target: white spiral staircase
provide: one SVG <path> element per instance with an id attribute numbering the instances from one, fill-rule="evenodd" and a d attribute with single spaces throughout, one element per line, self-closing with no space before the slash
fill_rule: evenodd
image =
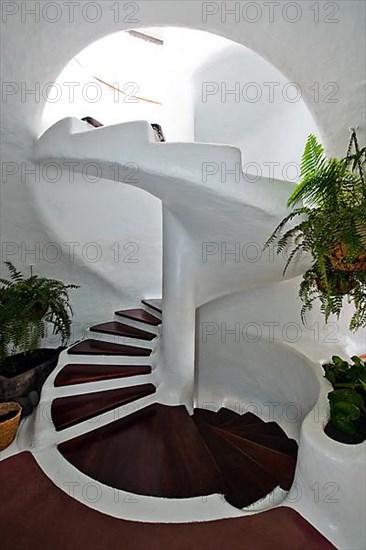
<path id="1" fill-rule="evenodd" d="M 203 304 L 237 291 L 268 287 L 282 281 L 283 260 L 273 257 L 270 262 L 264 255 L 256 262 L 223 261 L 215 244 L 240 242 L 263 244 L 284 213 L 284 206 L 292 184 L 263 178 L 255 182 L 240 170 L 242 153 L 234 147 L 191 143 L 156 143 L 149 124 L 143 121 L 93 129 L 87 124 L 75 119 L 63 119 L 45 132 L 37 142 L 35 156 L 38 161 L 76 162 L 80 169 L 88 162 L 98 163 L 105 179 L 116 179 L 116 170 L 111 171 L 111 165 L 120 165 L 120 182 L 142 188 L 162 200 L 163 210 L 163 326 L 143 323 L 135 317 L 123 317 L 123 324 L 153 334 L 152 339 L 137 338 L 123 332 L 120 317 L 94 329 L 94 336 L 63 353 L 56 370 L 45 385 L 30 445 L 40 466 L 55 483 L 80 501 L 85 502 L 85 488 L 95 480 L 86 465 L 77 467 L 67 460 L 67 442 L 76 440 L 76 445 L 91 432 L 103 429 L 157 403 L 174 407 L 184 406 L 189 415 L 201 404 L 196 382 L 198 377 L 196 312 Z M 352 542 L 354 548 L 360 548 L 362 516 L 365 444 L 347 449 L 326 437 L 322 430 L 328 414 L 326 395 L 329 390 L 318 365 L 279 342 L 281 357 L 300 364 L 304 377 L 314 389 L 307 397 L 308 409 L 301 420 L 298 458 L 294 482 L 289 493 L 279 487 L 244 510 L 232 506 L 217 493 L 178 499 L 135 494 L 98 481 L 102 493 L 98 499 L 87 501 L 89 506 L 114 516 L 145 521 L 194 521 L 236 516 L 276 505 L 286 497 L 285 503 L 297 509 L 331 540 Z M 332 507 L 325 501 L 315 501 L 311 487 L 316 483 L 322 485 L 335 482 L 339 489 L 338 502 Z M 104 410 L 89 412 L 91 394 L 98 401 L 98 392 L 116 392 Z M 87 395 L 88 399 L 81 399 L 81 416 L 73 424 L 72 397 Z M 132 180 L 124 181 L 124 167 L 132 163 L 137 169 Z M 113 345 L 131 346 L 146 351 L 119 353 Z M 131 368 L 129 376 L 116 376 L 115 368 L 121 364 Z M 90 381 L 82 382 L 83 365 L 93 365 Z M 215 446 L 218 426 L 205 427 L 216 432 L 205 440 Z M 153 303 L 145 302 L 144 309 L 161 318 Z M 287 277 L 295 277 L 307 268 L 303 262 Z M 112 369 L 110 377 L 100 375 L 99 364 Z M 257 385 L 261 387 L 267 372 L 262 369 L 258 371 Z M 281 385 L 286 388 L 287 380 L 281 379 L 273 389 L 274 400 Z M 124 394 L 131 386 L 138 391 L 135 396 Z M 60 424 L 57 426 L 57 402 L 61 407 Z M 148 366 L 140 376 L 134 369 Z M 59 384 L 60 379 L 69 377 L 69 384 Z M 232 443 L 240 447 L 233 434 L 229 434 Z M 319 411 L 316 421 L 313 411 Z"/>

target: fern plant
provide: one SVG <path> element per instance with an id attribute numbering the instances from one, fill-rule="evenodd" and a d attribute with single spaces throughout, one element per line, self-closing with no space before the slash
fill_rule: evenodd
<path id="1" fill-rule="evenodd" d="M 61 336 L 62 344 L 66 344 L 70 338 L 72 309 L 69 302 L 68 290 L 79 288 L 75 285 L 65 285 L 60 281 L 41 277 L 32 274 L 26 278 L 9 262 L 5 262 L 10 273 L 10 279 L 0 279 L 1 286 L 0 291 L 0 359 L 4 359 L 8 355 L 17 351 L 25 353 L 30 353 L 39 347 L 40 341 L 45 335 L 47 322 L 53 324 L 53 334 Z"/>
<path id="2" fill-rule="evenodd" d="M 364 169 L 366 148 L 359 150 L 356 135 L 353 131 L 347 155 L 344 159 L 326 158 L 323 147 L 314 135 L 310 135 L 306 143 L 301 163 L 301 181 L 288 200 L 288 205 L 292 210 L 275 229 L 265 246 L 275 244 L 278 255 L 289 245 L 293 248 L 285 265 L 284 273 L 300 252 L 310 253 L 314 261 L 312 266 L 303 276 L 299 291 L 303 304 L 301 315 L 304 325 L 306 320 L 306 312 L 312 309 L 313 301 L 320 300 L 322 312 L 327 322 L 331 314 L 340 315 L 345 297 L 355 306 L 355 312 L 349 325 L 352 332 L 366 325 L 366 187 Z M 356 148 L 356 154 L 350 155 L 352 143 Z M 286 224 L 292 225 L 285 231 Z M 299 219 L 298 223 L 294 224 L 295 219 Z"/>

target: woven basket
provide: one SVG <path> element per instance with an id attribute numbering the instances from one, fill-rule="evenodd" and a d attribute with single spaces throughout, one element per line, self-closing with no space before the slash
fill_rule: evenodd
<path id="1" fill-rule="evenodd" d="M 6 403 L 0 403 L 0 415 L 4 415 L 10 412 L 16 412 L 14 417 L 4 421 L 0 423 L 0 451 L 4 450 L 14 439 L 16 435 L 20 420 L 21 413 L 22 407 L 18 403 L 12 402 Z"/>
<path id="2" fill-rule="evenodd" d="M 344 258 L 347 256 L 347 249 L 345 243 L 336 243 L 333 247 L 329 257 L 331 263 L 334 268 L 340 271 L 351 272 L 366 271 L 366 254 L 356 257 L 353 263 L 347 263 Z"/>

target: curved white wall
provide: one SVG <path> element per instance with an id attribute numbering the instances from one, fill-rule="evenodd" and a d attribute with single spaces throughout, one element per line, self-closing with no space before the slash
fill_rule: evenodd
<path id="1" fill-rule="evenodd" d="M 269 286 L 262 286 L 246 291 L 237 292 L 205 304 L 199 308 L 199 326 L 200 336 L 199 341 L 200 359 L 203 370 L 209 371 L 212 357 L 216 354 L 221 357 L 228 351 L 233 362 L 240 366 L 247 347 L 254 349 L 267 342 L 275 348 L 279 342 L 305 355 L 314 362 L 326 362 L 333 355 L 339 354 L 343 356 L 363 355 L 366 345 L 366 329 L 361 329 L 355 334 L 348 330 L 350 319 L 353 313 L 353 308 L 345 302 L 343 311 L 339 319 L 332 315 L 326 325 L 318 304 L 314 304 L 313 310 L 306 315 L 306 327 L 302 322 L 300 316 L 301 302 L 298 296 L 298 290 L 301 278 L 298 277 Z M 321 368 L 320 375 L 324 376 Z M 210 360 L 207 354 L 211 355 Z"/>
<path id="2" fill-rule="evenodd" d="M 195 108 L 195 141 L 231 144 L 241 148 L 243 155 L 244 171 L 257 175 L 295 181 L 299 173 L 299 164 L 306 139 L 311 132 L 319 136 L 319 131 L 309 111 L 302 98 L 301 90 L 289 81 L 271 64 L 253 52 L 237 44 L 231 44 L 197 70 L 194 76 Z"/>
<path id="3" fill-rule="evenodd" d="M 318 24 L 314 20 L 314 13 L 304 6 L 301 18 L 295 23 L 289 22 L 280 11 L 272 23 L 265 11 L 257 23 L 249 22 L 242 15 L 238 18 L 220 13 L 205 16 L 200 2 L 185 3 L 161 1 L 136 3 L 136 13 L 133 17 L 125 10 L 116 15 L 110 2 L 99 3 L 100 11 L 97 22 L 91 23 L 82 12 L 84 1 L 75 10 L 71 21 L 68 8 L 61 3 L 58 21 L 50 22 L 52 14 L 36 16 L 22 12 L 23 4 L 5 13 L 2 22 L 3 31 L 2 74 L 6 86 L 2 112 L 3 118 L 2 150 L 3 162 L 14 163 L 2 178 L 2 222 L 3 259 L 11 259 L 24 266 L 36 262 L 32 254 L 22 258 L 21 247 L 44 246 L 58 238 L 56 218 L 65 214 L 65 226 L 82 211 L 83 222 L 90 208 L 89 200 L 83 209 L 80 205 L 81 201 L 72 190 L 67 213 L 61 210 L 61 199 L 54 200 L 44 220 L 38 208 L 38 202 L 45 190 L 37 181 L 37 175 L 22 176 L 22 163 L 31 168 L 32 146 L 42 127 L 42 116 L 45 100 L 42 94 L 45 85 L 55 80 L 70 59 L 89 44 L 111 33 L 132 27 L 167 26 L 185 26 L 215 33 L 247 46 L 261 55 L 278 68 L 290 80 L 298 82 L 302 89 L 304 98 L 332 152 L 343 153 L 348 127 L 351 123 L 360 125 L 360 140 L 364 130 L 362 111 L 363 100 L 364 62 L 360 52 L 364 51 L 363 24 L 364 4 L 356 1 L 338 3 L 337 23 L 326 23 L 326 16 L 330 14 L 320 11 Z M 82 282 L 84 288 L 76 299 L 77 311 L 81 312 L 82 304 L 81 294 L 98 296 L 98 310 L 103 302 L 100 289 L 106 289 L 106 277 L 88 266 L 78 267 L 80 262 L 72 264 L 64 257 L 56 264 L 46 261 L 41 257 L 36 267 L 38 271 L 47 275 L 56 275 L 67 281 Z M 158 251 L 152 259 L 150 254 L 139 266 L 145 275 L 140 281 L 152 294 L 159 293 L 160 286 L 150 281 L 159 279 L 161 260 Z M 327 82 L 337 82 L 339 87 L 338 103 L 315 102 L 310 87 L 315 82 L 319 82 L 322 88 Z M 117 307 L 125 304 L 119 302 L 120 293 L 116 288 L 125 270 L 113 266 L 108 267 L 109 274 L 113 271 L 113 278 L 108 285 Z M 117 201 L 113 200 L 105 215 L 111 226 L 118 210 Z M 51 196 L 59 183 L 47 183 L 47 195 Z M 134 228 L 123 240 L 131 241 L 137 237 Z M 126 304 L 136 296 L 133 292 L 126 296 Z M 337 63 L 329 63 L 329 55 L 337 59 Z M 154 229 L 156 237 L 160 229 L 158 221 Z M 116 224 L 117 240 L 122 232 Z M 158 210 L 154 209 L 153 217 L 158 219 Z"/>
<path id="4" fill-rule="evenodd" d="M 246 46 L 257 52 L 272 63 L 290 80 L 297 82 L 301 87 L 306 101 L 333 152 L 343 153 L 344 133 L 351 123 L 360 125 L 360 134 L 364 134 L 363 103 L 364 99 L 363 86 L 365 71 L 363 55 L 365 40 L 363 29 L 365 5 L 357 0 L 338 3 L 334 8 L 319 6 L 319 14 L 306 5 L 300 9 L 295 22 L 280 8 L 272 19 L 269 14 L 269 8 L 263 9 L 255 23 L 242 14 L 231 16 L 225 13 L 225 7 L 221 7 L 212 15 L 202 12 L 202 3 L 191 1 L 189 10 L 184 3 L 155 0 L 135 6 L 135 15 L 130 17 L 126 9 L 116 14 L 109 2 L 101 3 L 97 21 L 93 23 L 84 17 L 82 1 L 75 11 L 71 20 L 66 6 L 62 6 L 58 20 L 52 22 L 41 16 L 37 22 L 35 16 L 25 14 L 15 8 L 12 13 L 1 18 L 5 35 L 3 57 L 3 80 L 19 83 L 25 80 L 30 84 L 52 82 L 71 58 L 89 44 L 110 33 L 133 27 L 162 26 L 184 26 L 216 33 Z M 44 100 L 21 102 L 21 96 L 15 93 L 10 104 L 19 108 L 17 120 L 26 112 L 30 113 L 28 119 L 19 126 L 25 128 L 26 135 L 34 135 L 34 128 L 38 128 Z M 324 96 L 318 101 L 314 101 L 314 92 L 308 88 L 316 81 L 322 86 L 330 82 L 336 82 L 339 88 L 338 103 L 324 103 Z M 329 53 L 337 59 L 337 63 L 329 63 Z M 9 123 L 9 116 L 12 108 L 5 115 L 5 122 Z M 38 53 L 42 51 L 42 63 L 38 62 Z M 18 126 L 13 119 L 12 128 Z"/>
<path id="5" fill-rule="evenodd" d="M 299 314 L 300 304 L 297 294 L 299 278 L 226 296 L 201 306 L 198 311 L 198 325 L 199 335 L 196 343 L 200 363 L 198 401 L 224 403 L 233 408 L 239 407 L 242 413 L 247 407 L 254 412 L 258 408 L 259 414 L 268 420 L 275 419 L 297 438 L 303 420 L 318 399 L 319 381 L 324 376 L 320 367 L 316 376 L 313 367 L 314 363 L 325 360 L 342 349 L 345 344 L 344 328 L 334 321 L 325 326 L 317 310 L 308 316 L 308 328 L 303 326 Z"/>
<path id="6" fill-rule="evenodd" d="M 229 345 L 225 345 L 221 342 L 214 345 L 201 344 L 200 365 L 198 381 L 198 406 L 217 410 L 223 405 L 240 414 L 250 411 L 266 421 L 275 421 L 283 427 L 289 436 L 298 439 L 302 422 L 317 401 L 319 390 L 319 382 L 308 360 L 285 345 L 274 342 L 265 341 L 263 337 L 256 342 L 256 334 L 246 333 L 247 340 L 235 342 L 235 335 L 225 336 Z M 232 330 L 233 326 L 228 325 L 228 330 Z"/>
<path id="7" fill-rule="evenodd" d="M 21 253 L 12 255 L 13 247 L 5 247 L 5 259 L 15 260 L 24 265 L 34 263 L 37 272 L 50 274 L 82 285 L 82 289 L 72 295 L 75 313 L 73 339 L 80 338 L 89 324 L 109 317 L 114 309 L 134 305 L 142 296 L 161 296 L 162 263 L 161 232 L 161 203 L 150 195 L 128 185 L 128 180 L 139 179 L 138 168 L 131 157 L 131 170 L 126 170 L 126 185 L 108 182 L 100 177 L 98 166 L 92 164 L 87 172 L 81 175 L 72 167 L 58 162 L 56 170 L 50 168 L 36 176 L 30 173 L 25 179 L 35 210 L 35 215 L 44 227 L 48 237 L 37 239 L 36 243 L 24 245 L 27 250 L 37 249 L 36 254 L 22 252 L 22 244 L 16 246 Z M 151 121 L 161 122 L 168 140 L 193 140 L 195 111 L 198 118 L 201 114 L 199 105 L 192 100 L 202 86 L 191 78 L 194 69 L 207 59 L 222 59 L 222 51 L 234 67 L 249 57 L 253 66 L 270 81 L 275 76 L 285 81 L 278 71 L 256 54 L 221 37 L 198 31 L 171 28 L 161 31 L 165 47 L 151 45 L 122 33 L 116 33 L 76 54 L 82 66 L 73 60 L 59 75 L 55 90 L 47 89 L 51 98 L 60 96 L 60 100 L 47 102 L 40 123 L 43 129 L 61 117 L 73 115 L 79 117 L 90 115 L 108 124 L 142 116 Z M 141 68 L 135 70 L 129 61 L 119 63 L 113 52 L 129 49 L 136 44 L 138 61 L 143 53 L 149 52 L 150 63 L 157 65 L 156 80 L 163 79 L 161 83 L 150 87 L 151 73 L 139 86 L 138 94 L 163 99 L 163 106 L 150 106 L 142 102 L 130 104 L 115 102 L 117 95 L 91 78 L 94 74 L 122 89 L 125 81 L 142 79 Z M 97 89 L 101 94 L 101 99 L 95 103 L 89 100 Z M 302 101 L 298 111 L 310 116 Z M 73 99 L 70 103 L 70 83 L 74 83 Z M 207 136 L 207 141 L 215 141 L 214 136 Z M 93 287 L 85 283 L 94 279 Z M 111 171 L 121 168 L 111 165 Z M 227 139 L 235 143 L 233 135 Z M 85 271 L 91 272 L 86 278 Z"/>
<path id="8" fill-rule="evenodd" d="M 57 184 L 48 184 L 49 217 L 42 218 L 38 209 L 38 200 L 45 190 L 31 174 L 27 179 L 27 186 L 21 175 L 21 162 L 31 163 L 33 142 L 43 127 L 41 119 L 45 101 L 42 96 L 22 94 L 22 83 L 26 83 L 28 90 L 55 80 L 68 61 L 89 44 L 113 32 L 124 29 L 159 25 L 192 27 L 220 34 L 245 45 L 258 53 L 279 69 L 286 78 L 299 84 L 306 102 L 330 152 L 342 155 L 347 142 L 349 125 L 359 125 L 360 142 L 364 142 L 364 81 L 365 77 L 364 48 L 364 22 L 365 6 L 363 2 L 351 1 L 336 3 L 337 13 L 332 17 L 320 2 L 319 22 L 314 21 L 314 11 L 309 10 L 309 3 L 301 3 L 301 18 L 296 22 L 289 21 L 280 10 L 272 23 L 264 10 L 258 23 L 248 22 L 239 13 L 239 19 L 219 12 L 225 3 L 215 4 L 218 9 L 216 13 L 203 17 L 201 2 L 150 1 L 136 4 L 138 12 L 130 23 L 126 12 L 121 12 L 116 20 L 111 1 L 100 3 L 101 14 L 97 23 L 92 24 L 82 16 L 81 8 L 85 2 L 80 2 L 72 24 L 62 2 L 60 20 L 52 24 L 43 17 L 38 23 L 33 16 L 22 17 L 20 11 L 2 19 L 4 32 L 2 74 L 4 82 L 10 83 L 3 107 L 3 162 L 14 162 L 14 173 L 2 178 L 2 241 L 12 246 L 16 253 L 8 258 L 20 263 L 22 242 L 30 248 L 39 242 L 42 247 L 56 238 L 65 210 L 60 207 L 66 196 L 55 197 L 55 202 L 49 201 Z M 123 280 L 124 296 L 123 303 L 119 302 L 122 290 L 118 285 L 125 271 L 114 268 L 112 283 L 107 284 L 108 277 L 80 261 L 72 264 L 63 257 L 58 263 L 50 263 L 41 258 L 37 271 L 84 285 L 76 300 L 78 314 L 85 318 L 85 308 L 94 315 L 131 303 L 137 296 L 132 277 L 136 272 L 130 271 L 129 286 Z M 141 290 L 153 293 L 161 291 L 157 282 L 160 274 L 161 260 L 158 249 L 156 255 L 146 255 L 148 262 L 139 264 Z M 78 231 L 89 226 L 85 222 L 92 197 L 91 188 L 87 188 L 82 202 L 72 188 L 63 226 L 68 226 L 70 218 L 76 221 L 78 215 L 83 222 Z M 119 211 L 117 201 L 113 200 L 113 205 L 108 203 L 105 217 L 112 230 Z M 336 103 L 325 102 L 325 86 L 333 82 L 337 83 Z M 247 348 L 238 348 L 231 362 L 235 370 L 240 363 L 240 358 Z M 278 315 L 283 311 L 288 317 L 289 313 L 279 302 L 271 311 Z M 131 233 L 127 237 L 128 241 L 139 236 L 138 228 L 132 225 Z M 158 208 L 154 213 L 155 236 L 159 231 Z M 314 101 L 314 83 L 319 83 L 321 96 Z M 244 301 L 237 298 L 236 312 L 243 312 Z M 234 309 L 225 317 L 230 324 L 237 316 Z M 76 231 L 71 224 L 67 238 L 72 238 Z M 266 356 L 266 345 L 258 344 L 262 355 Z M 102 205 L 107 196 L 107 191 L 99 200 Z M 102 223 L 95 212 L 95 225 Z M 247 367 L 253 366 L 256 359 L 254 355 Z M 211 365 L 202 363 L 202 372 Z M 255 300 L 249 311 L 255 311 Z M 252 395 L 255 389 L 252 382 Z"/>

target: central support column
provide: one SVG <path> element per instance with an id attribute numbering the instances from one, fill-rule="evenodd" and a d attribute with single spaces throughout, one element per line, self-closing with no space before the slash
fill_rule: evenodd
<path id="1" fill-rule="evenodd" d="M 184 404 L 191 413 L 193 409 L 195 371 L 195 271 L 191 242 L 184 228 L 176 217 L 167 207 L 163 205 L 163 305 L 162 360 L 163 371 L 162 375 L 165 388 L 164 392 L 169 402 L 177 404 Z"/>

